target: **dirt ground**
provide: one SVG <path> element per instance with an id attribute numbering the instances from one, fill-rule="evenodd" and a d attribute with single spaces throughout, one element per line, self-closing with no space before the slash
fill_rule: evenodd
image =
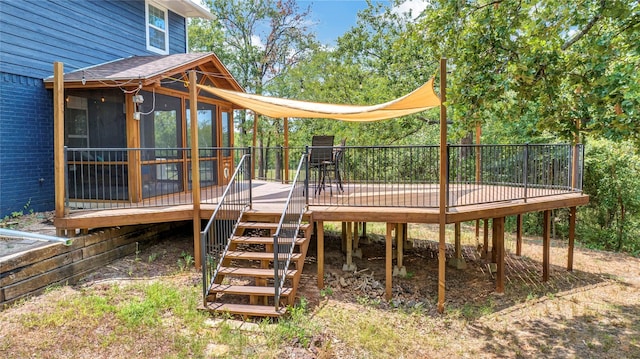
<path id="1" fill-rule="evenodd" d="M 510 357 L 640 358 L 640 259 L 621 254 L 576 248 L 572 273 L 566 270 L 567 254 L 566 241 L 552 241 L 550 281 L 542 282 L 542 247 L 539 238 L 524 239 L 522 257 L 514 256 L 515 244 L 511 236 L 507 236 L 506 286 L 504 295 L 495 294 L 495 279 L 485 259 L 481 258 L 473 241 L 464 246 L 464 257 L 468 268 L 462 270 L 446 267 L 446 311 L 444 315 L 437 313 L 437 243 L 427 238 L 413 240 L 413 248 L 406 249 L 404 259 L 407 276 L 394 278 L 392 301 L 383 300 L 385 281 L 385 248 L 381 236 L 369 235 L 369 240 L 361 241 L 362 258 L 353 258 L 358 269 L 348 272 L 341 270 L 344 260 L 340 239 L 336 233 L 328 233 L 325 242 L 325 289 L 317 289 L 315 245 L 311 244 L 297 296 L 307 298 L 311 312 L 359 306 L 372 307 L 384 315 L 395 310 L 416 310 L 432 320 L 438 332 L 452 339 L 443 347 L 413 351 L 425 357 L 484 357 L 491 358 Z M 125 278 L 171 277 L 175 275 L 177 267 L 184 264 L 193 251 L 191 235 L 182 235 L 159 242 L 142 245 L 138 253 L 112 263 L 86 277 L 78 286 L 83 286 Z M 332 341 L 333 357 L 360 357 L 345 343 L 335 339 L 331 328 L 326 328 L 322 341 Z M 179 277 L 187 285 L 199 286 L 201 280 L 198 272 Z M 3 317 L 25 308 L 19 306 L 5 310 Z M 454 254 L 451 245 L 448 249 L 448 258 Z M 315 357 L 312 351 L 307 351 L 306 357 Z"/>

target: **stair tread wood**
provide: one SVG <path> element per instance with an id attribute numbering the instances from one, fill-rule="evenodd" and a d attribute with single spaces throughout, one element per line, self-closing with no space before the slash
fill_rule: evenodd
<path id="1" fill-rule="evenodd" d="M 273 244 L 273 237 L 261 237 L 241 236 L 232 236 L 232 242 L 240 244 L 240 243 L 245 244 Z M 296 238 L 295 243 L 297 245 L 303 244 L 306 239 L 304 238 Z M 284 242 L 283 239 L 280 243 Z"/>
<path id="2" fill-rule="evenodd" d="M 223 293 L 243 295 L 275 296 L 275 290 L 273 286 L 260 286 L 238 285 L 231 285 L 217 284 L 212 286 L 209 293 Z M 289 296 L 292 292 L 292 288 L 287 287 L 283 287 L 281 291 L 280 296 L 284 297 Z"/>
<path id="3" fill-rule="evenodd" d="M 229 251 L 225 254 L 225 258 L 232 259 L 260 260 L 273 260 L 275 255 L 271 252 L 260 252 L 238 251 Z M 295 261 L 296 260 L 300 259 L 302 255 L 299 253 L 293 253 L 291 259 Z"/>
<path id="4" fill-rule="evenodd" d="M 240 304 L 218 303 L 208 303 L 204 308 L 208 310 L 220 313 L 228 313 L 244 315 L 251 316 L 263 316 L 278 317 L 286 313 L 286 307 L 282 307 L 277 311 L 274 306 Z"/>
<path id="5" fill-rule="evenodd" d="M 274 273 L 274 269 L 270 268 L 262 269 L 264 268 L 250 268 L 228 267 L 220 267 L 218 274 L 230 276 L 248 277 L 265 278 L 273 278 L 275 274 Z M 293 278 L 297 274 L 297 270 L 289 270 L 285 273 L 287 278 Z"/>
<path id="6" fill-rule="evenodd" d="M 238 228 L 243 228 L 266 229 L 277 229 L 279 225 L 279 223 L 269 222 L 238 222 Z M 310 228 L 311 225 L 307 223 L 303 223 L 300 227 L 301 230 L 305 230 L 309 228 Z"/>

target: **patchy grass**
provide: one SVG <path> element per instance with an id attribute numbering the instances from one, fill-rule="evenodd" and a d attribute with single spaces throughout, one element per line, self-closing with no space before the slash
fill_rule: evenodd
<path id="1" fill-rule="evenodd" d="M 484 272 L 476 275 L 489 283 L 473 283 L 461 274 L 480 270 L 473 266 L 464 271 L 449 270 L 446 312 L 440 315 L 435 310 L 434 286 L 425 281 L 435 273 L 425 271 L 419 264 L 435 261 L 429 256 L 408 256 L 406 266 L 416 275 L 393 282 L 401 287 L 412 287 L 420 283 L 420 303 L 410 306 L 396 305 L 383 299 L 360 294 L 348 296 L 344 288 L 337 286 L 315 289 L 316 296 L 312 298 L 310 290 L 298 290 L 304 296 L 287 317 L 277 320 L 257 320 L 245 322 L 226 316 L 214 317 L 197 310 L 201 297 L 199 274 L 187 268 L 188 252 L 152 248 L 108 266 L 104 271 L 124 279 L 104 279 L 98 272 L 89 283 L 78 286 L 52 286 L 41 296 L 21 301 L 0 313 L 0 356 L 10 358 L 36 357 L 43 358 L 420 358 L 528 358 L 551 357 L 574 358 L 640 358 L 640 260 L 625 255 L 579 249 L 575 253 L 576 272 L 570 273 L 563 270 L 566 248 L 557 243 L 552 248 L 552 263 L 556 263 L 550 282 L 542 283 L 538 272 L 526 277 L 528 268 L 517 265 L 538 262 L 542 259 L 539 240 L 527 239 L 523 244 L 524 257 L 510 261 L 512 273 L 504 295 L 491 294 L 492 278 Z M 369 270 L 378 272 L 376 262 L 383 266 L 383 260 L 365 260 Z M 306 286 L 315 288 L 315 276 L 311 270 Z M 135 278 L 136 273 L 153 274 L 156 278 Z M 190 238 L 185 238 L 186 247 L 190 246 Z M 175 247 L 176 241 L 166 243 Z"/>

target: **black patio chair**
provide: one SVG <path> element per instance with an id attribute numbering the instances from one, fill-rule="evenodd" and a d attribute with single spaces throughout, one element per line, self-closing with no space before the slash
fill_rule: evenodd
<path id="1" fill-rule="evenodd" d="M 334 158 L 333 153 L 333 146 L 334 136 L 330 135 L 324 135 L 320 136 L 312 136 L 312 146 L 309 159 L 309 169 L 317 169 L 316 187 L 315 191 L 316 195 L 320 193 L 324 187 L 327 180 L 332 181 L 328 171 L 333 162 Z M 331 183 L 329 185 L 331 189 Z"/>

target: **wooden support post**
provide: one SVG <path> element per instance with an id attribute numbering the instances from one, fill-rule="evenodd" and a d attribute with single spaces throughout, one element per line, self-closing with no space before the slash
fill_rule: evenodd
<path id="1" fill-rule="evenodd" d="M 318 288 L 320 289 L 324 288 L 324 234 L 323 221 L 318 221 L 317 224 L 317 278 Z"/>
<path id="2" fill-rule="evenodd" d="M 501 294 L 504 293 L 504 278 L 505 280 L 504 267 L 505 252 L 504 243 L 504 227 L 505 217 L 495 218 L 493 221 L 494 234 L 496 238 L 496 251 L 497 255 L 496 268 L 496 292 Z"/>
<path id="3" fill-rule="evenodd" d="M 496 264 L 497 260 L 497 230 L 498 230 L 497 226 L 495 222 L 495 218 L 493 219 L 492 220 L 492 251 L 491 249 L 492 258 L 491 262 Z"/>
<path id="4" fill-rule="evenodd" d="M 440 133 L 439 156 L 440 161 L 439 170 L 439 235 L 438 258 L 438 310 L 440 313 L 444 312 L 445 294 L 445 284 L 446 278 L 445 274 L 446 266 L 446 232 L 447 194 L 447 165 L 448 161 L 447 150 L 447 113 L 445 104 L 446 102 L 446 59 L 442 58 L 440 62 Z"/>
<path id="5" fill-rule="evenodd" d="M 574 245 L 575 237 L 576 215 L 576 207 L 570 207 L 569 228 L 569 237 L 568 250 L 568 254 L 567 271 L 573 271 L 573 259 Z"/>
<path id="6" fill-rule="evenodd" d="M 201 229 L 200 206 L 201 199 L 200 184 L 200 166 L 199 155 L 198 132 L 197 89 L 197 76 L 195 71 L 191 70 L 189 73 L 189 92 L 191 127 L 190 131 L 191 141 L 191 165 L 192 189 L 193 211 L 193 225 L 194 247 L 194 263 L 196 268 L 200 267 L 201 263 L 200 233 Z"/>
<path id="7" fill-rule="evenodd" d="M 386 223 L 386 238 L 385 236 L 386 249 L 385 261 L 386 271 L 385 280 L 386 278 L 385 293 L 385 299 L 389 301 L 392 297 L 392 266 L 393 258 L 392 241 L 392 237 L 394 225 L 393 223 Z"/>
<path id="8" fill-rule="evenodd" d="M 347 233 L 346 235 L 347 230 L 347 226 L 346 222 L 342 222 L 342 226 L 341 239 L 342 242 L 341 247 L 343 253 L 346 253 L 347 248 L 346 250 Z"/>
<path id="9" fill-rule="evenodd" d="M 343 266 L 343 271 L 355 271 L 356 267 L 353 261 L 353 241 L 352 234 L 353 236 L 352 227 L 352 222 L 347 222 L 346 225 L 347 229 L 346 234 L 346 262 Z"/>
<path id="10" fill-rule="evenodd" d="M 543 213 L 543 281 L 545 282 L 549 280 L 550 262 L 550 215 L 551 211 L 546 209 Z"/>
<path id="11" fill-rule="evenodd" d="M 53 89 L 54 109 L 54 172 L 55 204 L 55 218 L 63 218 L 65 214 L 65 198 L 66 194 L 65 183 L 65 174 L 64 147 L 64 84 L 64 67 L 62 62 L 54 62 L 54 85 Z M 63 230 L 56 227 L 56 233 L 59 237 L 63 235 Z"/>
<path id="12" fill-rule="evenodd" d="M 257 143 L 258 121 L 258 114 L 254 112 L 253 113 L 253 125 L 252 142 L 252 146 L 254 150 L 251 157 L 252 166 L 251 167 L 251 178 L 255 180 L 255 172 L 256 155 L 255 150 L 257 147 Z"/>
<path id="13" fill-rule="evenodd" d="M 397 263 L 395 267 L 394 265 L 393 272 L 393 276 L 406 277 L 407 274 L 406 269 L 403 264 L 403 252 L 404 248 L 403 247 L 405 235 L 405 227 L 403 223 L 397 223 L 396 226 L 396 239 L 397 259 Z"/>
<path id="14" fill-rule="evenodd" d="M 356 252 L 359 248 L 359 222 L 353 222 L 353 231 L 354 249 Z"/>
<path id="15" fill-rule="evenodd" d="M 404 228 L 403 224 L 398 224 L 397 227 L 396 234 L 397 256 L 397 266 L 400 270 L 403 266 L 403 248 L 404 232 Z"/>
<path id="16" fill-rule="evenodd" d="M 476 245 L 479 245 L 480 233 L 480 219 L 476 219 L 475 224 L 475 235 Z"/>
<path id="17" fill-rule="evenodd" d="M 289 183 L 289 120 L 286 116 L 284 119 L 284 157 L 284 183 Z"/>
<path id="18" fill-rule="evenodd" d="M 486 259 L 488 256 L 488 249 L 489 241 L 488 239 L 489 235 L 489 231 L 488 227 L 489 227 L 488 223 L 488 219 L 485 218 L 483 221 L 483 227 L 484 225 L 483 234 L 483 246 L 482 257 Z"/>
<path id="19" fill-rule="evenodd" d="M 461 246 L 461 227 L 459 221 L 454 224 L 455 250 L 455 256 L 456 258 L 460 258 L 462 257 Z"/>
<path id="20" fill-rule="evenodd" d="M 522 237 L 523 225 L 522 227 L 523 221 L 522 214 L 518 214 L 516 218 L 517 223 L 516 234 L 516 254 L 517 256 L 521 256 L 522 246 Z"/>
<path id="21" fill-rule="evenodd" d="M 454 251 L 454 256 L 449 259 L 449 265 L 455 268 L 460 269 L 466 269 L 466 263 L 462 255 L 461 244 L 461 226 L 460 222 L 455 222 Z"/>
<path id="22" fill-rule="evenodd" d="M 127 171 L 129 198 L 130 202 L 137 203 L 142 201 L 142 189 L 146 181 L 149 181 L 149 173 L 143 176 L 141 162 L 141 150 L 133 150 L 128 152 L 127 157 Z M 125 96 L 126 130 L 126 141 L 128 149 L 140 149 L 140 121 L 133 118 L 136 111 L 136 106 L 133 101 L 133 94 Z"/>

